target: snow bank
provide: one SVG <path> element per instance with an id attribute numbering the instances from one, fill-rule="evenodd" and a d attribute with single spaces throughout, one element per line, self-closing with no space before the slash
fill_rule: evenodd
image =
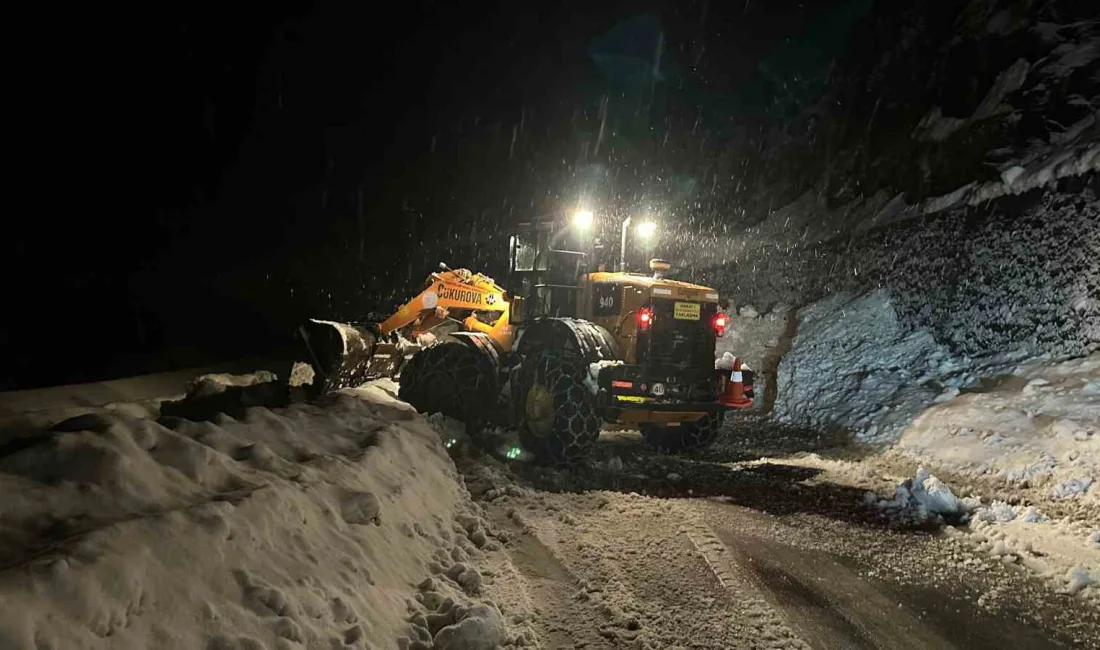
<path id="1" fill-rule="evenodd" d="M 1100 604 L 1100 591 L 1093 587 L 1100 572 L 1100 528 L 1092 529 L 1090 523 L 1065 519 L 1053 520 L 1034 505 L 1013 505 L 997 500 L 986 502 L 974 494 L 959 498 L 951 487 L 921 466 L 914 477 L 905 480 L 896 487 L 893 496 L 888 498 L 869 491 L 865 494 L 864 505 L 887 512 L 891 518 L 910 524 L 927 522 L 950 525 L 945 528 L 946 532 L 969 539 L 977 548 L 1007 564 L 1018 563 L 1049 581 L 1053 590 L 1078 595 Z"/>
<path id="2" fill-rule="evenodd" d="M 1004 487 L 1027 489 L 1037 498 L 1080 502 L 1082 507 L 1100 508 L 1100 493 L 1095 484 L 1100 478 L 1100 395 L 1088 389 L 1100 374 L 1100 353 L 1085 358 L 1059 363 L 1035 363 L 1019 367 L 985 388 L 963 394 L 926 409 L 903 433 L 894 451 L 907 458 L 949 469 L 952 473 L 977 480 L 991 480 Z"/>
<path id="3" fill-rule="evenodd" d="M 74 419 L 0 448 L 0 559 L 0 646 L 7 648 L 272 648 L 361 646 L 366 640 L 386 646 L 403 637 L 411 644 L 410 602 L 423 601 L 429 591 L 452 600 L 432 604 L 439 623 L 427 640 L 442 648 L 475 648 L 499 641 L 503 623 L 472 600 L 481 576 L 468 559 L 491 540 L 459 524 L 472 507 L 436 432 L 425 419 L 398 405 L 386 391 L 370 387 L 355 396 L 340 393 L 321 406 L 297 405 L 284 409 L 249 408 L 240 420 L 221 415 L 206 423 L 167 417 L 155 422 L 122 414 L 95 414 Z M 437 589 L 413 590 L 438 566 Z"/>
<path id="4" fill-rule="evenodd" d="M 190 398 L 205 397 L 223 393 L 234 388 L 242 388 L 254 386 L 277 381 L 276 375 L 270 371 L 263 370 L 252 373 L 237 375 L 226 373 L 215 373 L 201 375 L 188 382 L 186 396 Z"/>
<path id="5" fill-rule="evenodd" d="M 1096 580 L 1100 575 L 1100 548 L 1090 541 L 1100 530 L 1083 523 L 1047 517 L 1033 506 L 1011 506 L 995 501 L 991 506 L 981 506 L 974 514 L 970 526 L 963 531 L 979 548 L 1006 563 L 1020 565 L 1047 581 L 1053 590 L 1078 595 L 1100 606 L 1100 590 L 1096 586 Z"/>
<path id="6" fill-rule="evenodd" d="M 230 373 L 245 373 L 261 365 L 254 360 L 243 360 L 211 367 L 176 371 L 90 383 L 18 391 L 0 392 L 0 426 L 42 427 L 51 425 L 64 419 L 94 411 L 109 413 L 120 413 L 142 417 L 156 417 L 159 403 L 164 400 L 183 397 L 196 381 L 196 376 L 212 378 L 225 377 L 254 377 L 271 375 L 270 371 L 263 370 L 243 375 L 235 375 Z"/>

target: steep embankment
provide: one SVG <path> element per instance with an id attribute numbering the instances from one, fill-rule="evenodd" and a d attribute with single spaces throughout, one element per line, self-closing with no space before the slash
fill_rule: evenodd
<path id="1" fill-rule="evenodd" d="M 879 4 L 870 22 L 874 35 L 837 69 L 827 98 L 773 139 L 762 160 L 757 194 L 743 201 L 753 223 L 739 238 L 721 239 L 694 257 L 696 272 L 736 301 L 770 314 L 771 326 L 735 318 L 733 344 L 760 358 L 766 401 L 783 422 L 814 424 L 836 423 L 877 441 L 892 441 L 924 406 L 1032 357 L 1079 357 L 1100 349 L 1100 119 L 1100 27 L 1084 3 L 975 0 L 949 3 Z M 760 331 L 767 340 L 758 342 L 745 332 Z"/>

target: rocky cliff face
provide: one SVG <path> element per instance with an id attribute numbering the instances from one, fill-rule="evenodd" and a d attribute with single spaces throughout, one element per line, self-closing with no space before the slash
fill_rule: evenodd
<path id="1" fill-rule="evenodd" d="M 783 132 L 772 134 L 751 196 L 744 197 L 746 228 L 737 237 L 721 238 L 685 266 L 730 297 L 765 311 L 776 302 L 800 307 L 789 350 L 777 369 L 776 415 L 789 422 L 838 423 L 874 438 L 891 437 L 937 395 L 974 383 L 984 373 L 1004 370 L 1003 362 L 1038 356 L 1078 357 L 1100 349 L 1100 29 L 1089 3 L 976 0 L 965 2 L 880 3 L 853 58 L 837 67 L 828 97 Z M 894 402 L 900 406 L 891 413 L 867 406 Z"/>
<path id="2" fill-rule="evenodd" d="M 740 273 L 757 279 L 750 292 L 760 305 L 770 296 L 805 306 L 794 315 L 794 336 L 776 371 L 775 414 L 781 421 L 816 425 L 837 424 L 855 430 L 865 439 L 892 441 L 921 410 L 941 395 L 949 397 L 989 376 L 1010 371 L 1016 362 L 1040 356 L 1062 358 L 1082 356 L 1100 349 L 1100 174 L 977 208 L 963 207 L 852 239 L 754 260 L 751 272 L 741 266 Z M 736 268 L 724 281 L 739 277 Z"/>
<path id="3" fill-rule="evenodd" d="M 841 291 L 857 293 L 880 288 L 890 293 L 902 327 L 908 331 L 927 330 L 958 354 L 977 355 L 1020 349 L 1032 354 L 1081 355 L 1100 348 L 1100 176 L 1095 173 L 1016 197 L 999 200 L 982 207 L 962 207 L 855 236 L 803 246 L 763 248 L 749 253 L 736 263 L 703 272 L 704 280 L 719 287 L 739 301 L 764 309 L 777 302 L 800 306 Z"/>

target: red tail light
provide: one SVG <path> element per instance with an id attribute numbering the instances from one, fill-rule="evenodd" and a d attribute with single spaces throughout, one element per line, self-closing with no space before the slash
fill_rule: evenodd
<path id="1" fill-rule="evenodd" d="M 728 324 L 728 320 L 725 314 L 720 313 L 715 316 L 713 323 L 714 330 L 717 337 L 722 337 L 724 334 Z"/>
<path id="2" fill-rule="evenodd" d="M 636 318 L 639 329 L 646 330 L 652 325 L 653 317 L 653 311 L 649 308 L 642 308 L 637 311 Z"/>

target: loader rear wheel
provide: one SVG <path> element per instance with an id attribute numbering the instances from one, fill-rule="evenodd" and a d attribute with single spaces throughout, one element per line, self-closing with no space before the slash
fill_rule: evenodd
<path id="1" fill-rule="evenodd" d="M 601 423 L 597 415 L 593 398 L 584 384 L 586 369 L 582 362 L 551 354 L 524 361 L 520 377 L 522 390 L 520 407 L 522 420 L 519 432 L 521 441 L 526 449 L 536 454 L 539 459 L 556 463 L 575 462 L 584 456 L 598 439 Z"/>
<path id="2" fill-rule="evenodd" d="M 695 422 L 684 422 L 677 426 L 664 426 L 653 424 L 643 424 L 641 428 L 644 440 L 653 447 L 667 452 L 679 452 L 699 449 L 709 446 L 716 438 L 721 427 L 723 412 L 717 412 L 705 415 Z"/>
<path id="3" fill-rule="evenodd" d="M 496 404 L 497 397 L 496 374 L 491 362 L 477 350 L 461 342 L 452 340 L 444 341 L 416 353 L 404 367 L 400 379 L 399 398 L 413 406 L 419 412 L 425 414 L 438 413 L 455 418 L 470 424 L 480 423 L 487 415 L 486 411 Z"/>

